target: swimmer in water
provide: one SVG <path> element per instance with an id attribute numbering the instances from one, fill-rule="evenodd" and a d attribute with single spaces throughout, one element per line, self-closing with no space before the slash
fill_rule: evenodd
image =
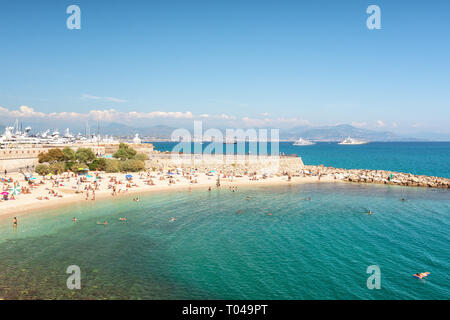
<path id="1" fill-rule="evenodd" d="M 242 210 L 238 210 L 237 214 L 238 212 L 238 214 L 242 214 Z"/>
<path id="2" fill-rule="evenodd" d="M 312 199 L 309 197 L 307 197 L 306 200 L 309 201 Z"/>
<path id="3" fill-rule="evenodd" d="M 109 223 L 105 220 L 103 223 L 97 222 L 98 225 L 106 225 Z"/>
<path id="4" fill-rule="evenodd" d="M 73 217 L 73 222 L 77 222 L 77 218 L 75 217 Z"/>
<path id="5" fill-rule="evenodd" d="M 16 217 L 14 217 L 13 220 L 13 226 L 16 227 L 17 227 L 18 221 Z"/>
<path id="6" fill-rule="evenodd" d="M 170 220 L 170 222 L 172 222 L 176 221 L 176 220 L 173 216 Z"/>
<path id="7" fill-rule="evenodd" d="M 268 215 L 271 216 L 272 216 L 272 213 L 269 212 Z"/>
<path id="8" fill-rule="evenodd" d="M 404 202 L 407 200 L 404 198 L 402 198 L 401 201 Z"/>
<path id="9" fill-rule="evenodd" d="M 124 218 L 119 218 L 120 221 L 127 221 L 127 219 L 123 217 Z"/>
<path id="10" fill-rule="evenodd" d="M 371 214 L 373 213 L 370 209 L 368 213 L 369 215 L 373 215 Z"/>
<path id="11" fill-rule="evenodd" d="M 247 195 L 246 200 L 250 200 L 250 196 L 248 196 Z"/>

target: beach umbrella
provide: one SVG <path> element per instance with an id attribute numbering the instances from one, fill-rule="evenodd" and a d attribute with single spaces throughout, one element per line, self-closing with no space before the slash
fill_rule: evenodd
<path id="1" fill-rule="evenodd" d="M 16 186 L 16 187 L 11 188 L 8 190 L 12 193 L 10 194 L 17 195 L 21 193 L 21 188 L 20 186 Z"/>

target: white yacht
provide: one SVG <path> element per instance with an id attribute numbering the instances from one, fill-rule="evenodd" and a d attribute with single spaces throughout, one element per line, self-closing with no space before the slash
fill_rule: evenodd
<path id="1" fill-rule="evenodd" d="M 56 128 L 51 134 L 48 129 L 36 135 L 30 134 L 31 130 L 31 127 L 27 127 L 23 131 L 20 125 L 20 128 L 17 119 L 14 126 L 6 126 L 4 133 L 0 137 L 0 148 L 7 148 L 16 147 L 20 145 L 32 144 L 33 145 L 52 144 L 57 145 L 79 143 L 84 143 L 88 144 L 97 143 L 119 143 L 111 137 L 106 136 L 104 137 L 92 135 L 93 136 L 83 136 L 79 133 L 76 137 L 67 129 L 62 137 Z"/>
<path id="2" fill-rule="evenodd" d="M 295 146 L 301 146 L 314 145 L 315 143 L 311 141 L 304 139 L 300 138 L 292 144 Z"/>
<path id="3" fill-rule="evenodd" d="M 345 139 L 341 142 L 337 144 L 344 145 L 358 145 L 370 143 L 368 141 L 355 139 L 350 137 L 349 137 Z"/>

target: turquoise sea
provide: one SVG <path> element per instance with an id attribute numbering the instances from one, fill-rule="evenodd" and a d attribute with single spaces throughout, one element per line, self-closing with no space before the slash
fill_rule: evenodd
<path id="1" fill-rule="evenodd" d="M 10 219 L 0 219 L 0 298 L 13 299 L 300 299 L 450 299 L 450 194 L 449 190 L 335 183 L 314 183 L 279 187 L 248 187 L 232 192 L 228 189 L 182 191 L 144 195 L 139 203 L 125 198 L 73 206 L 34 213 L 18 215 L 19 227 L 14 231 Z M 66 267 L 77 264 L 81 270 L 81 290 L 69 290 L 66 286 Z M 366 283 L 369 276 L 366 271 L 370 264 L 379 266 L 381 273 L 381 290 L 368 290 Z M 431 272 L 427 279 L 421 280 L 412 277 L 413 272 Z M 107 226 L 95 224 L 105 220 L 109 222 Z M 128 222 L 120 222 L 118 217 L 126 217 Z M 76 224 L 71 220 L 74 216 L 80 220 Z M 373 215 L 366 214 L 369 209 L 373 211 Z"/>

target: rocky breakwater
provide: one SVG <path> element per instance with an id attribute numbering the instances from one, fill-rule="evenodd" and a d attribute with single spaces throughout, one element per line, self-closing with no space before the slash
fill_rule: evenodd
<path id="1" fill-rule="evenodd" d="M 318 178 L 326 176 L 334 178 L 335 180 L 339 180 L 357 183 L 369 183 L 395 185 L 408 186 L 439 188 L 450 188 L 450 179 L 439 177 L 420 175 L 382 170 L 345 169 L 321 166 L 305 166 L 303 170 L 303 175 L 308 176 L 317 176 Z"/>

